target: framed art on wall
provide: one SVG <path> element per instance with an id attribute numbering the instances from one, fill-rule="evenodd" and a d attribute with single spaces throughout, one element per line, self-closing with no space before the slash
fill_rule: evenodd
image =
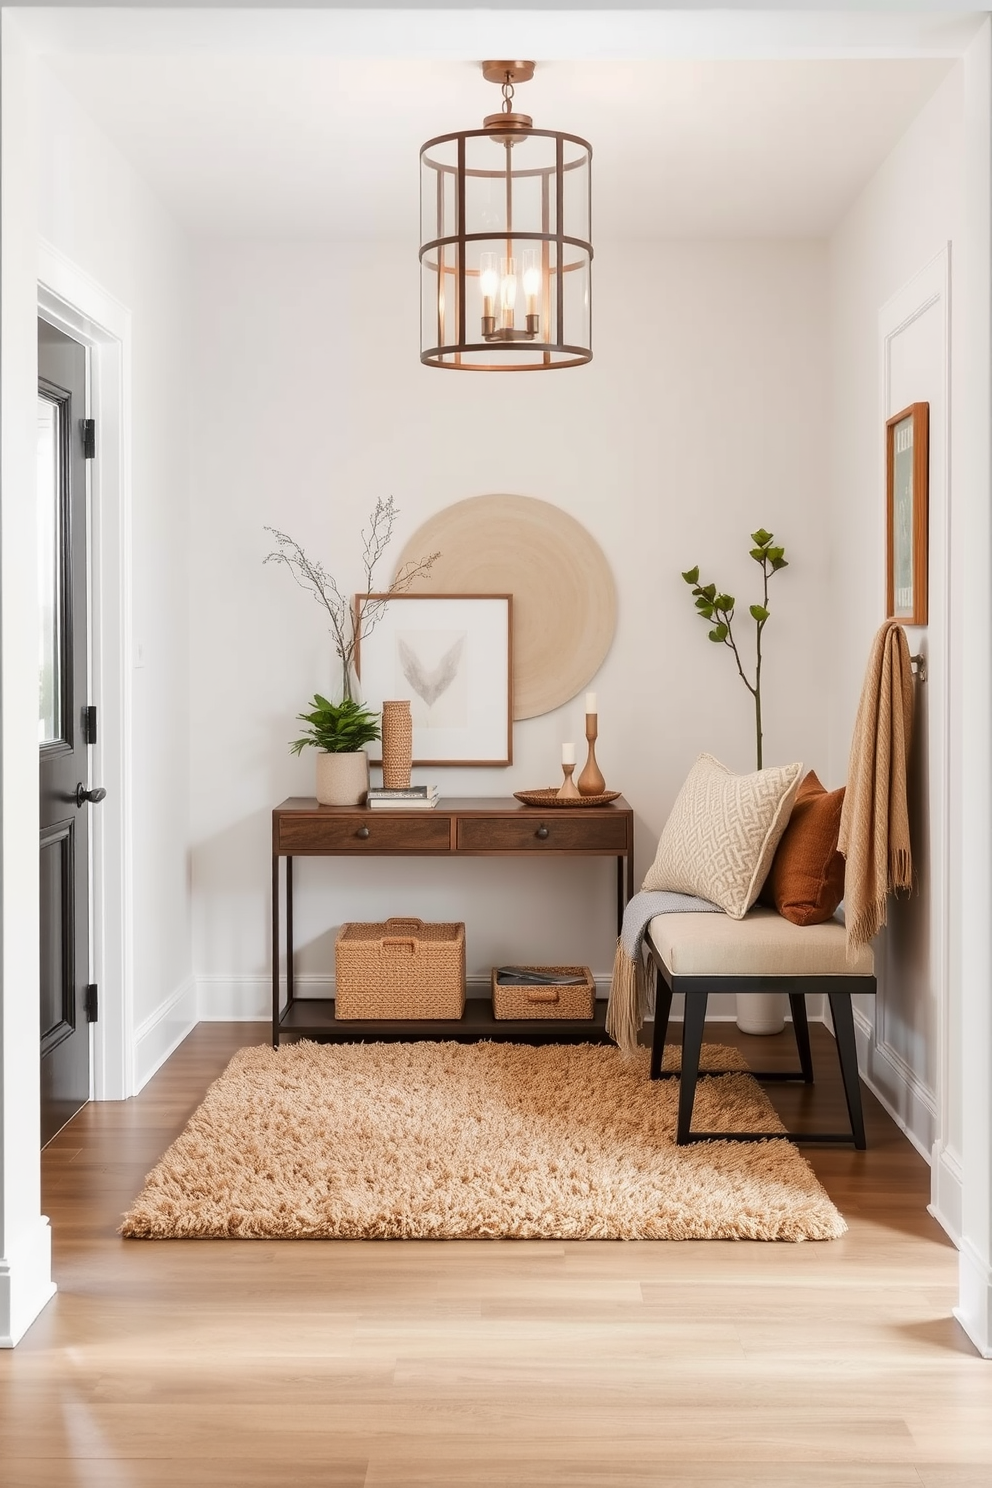
<path id="1" fill-rule="evenodd" d="M 886 421 L 886 517 L 887 523 L 886 616 L 912 626 L 926 626 L 928 617 L 928 493 L 929 457 L 929 403 L 919 402 L 908 407 Z"/>
<path id="2" fill-rule="evenodd" d="M 382 610 L 356 656 L 362 699 L 369 709 L 380 710 L 385 700 L 409 698 L 413 723 L 413 765 L 506 766 L 512 762 L 511 595 L 436 594 L 413 594 L 386 595 L 356 595 L 355 608 L 367 615 L 369 606 Z"/>

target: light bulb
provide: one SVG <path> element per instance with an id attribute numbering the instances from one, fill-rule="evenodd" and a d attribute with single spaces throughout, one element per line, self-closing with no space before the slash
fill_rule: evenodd
<path id="1" fill-rule="evenodd" d="M 517 283 L 514 257 L 508 257 L 501 260 L 501 280 L 500 287 L 501 309 L 501 319 L 504 327 L 512 328 L 514 320 L 514 311 L 516 299 Z"/>
<path id="2" fill-rule="evenodd" d="M 541 270 L 539 258 L 539 251 L 535 249 L 529 249 L 524 251 L 523 260 L 523 287 L 526 300 L 526 313 L 530 316 L 538 314 L 538 298 L 541 288 Z"/>
<path id="3" fill-rule="evenodd" d="M 499 289 L 499 276 L 497 270 L 497 258 L 495 254 L 490 252 L 480 254 L 480 285 L 483 301 L 483 317 L 492 318 L 494 314 L 494 302 Z"/>

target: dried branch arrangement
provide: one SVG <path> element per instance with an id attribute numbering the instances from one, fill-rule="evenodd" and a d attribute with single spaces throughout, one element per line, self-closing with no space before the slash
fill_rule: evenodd
<path id="1" fill-rule="evenodd" d="M 386 589 L 379 591 L 381 597 L 354 607 L 335 579 L 318 560 L 311 559 L 300 545 L 284 532 L 268 526 L 264 529 L 273 535 L 278 546 L 262 561 L 285 564 L 296 582 L 325 610 L 330 620 L 330 632 L 342 669 L 342 700 L 353 700 L 355 654 L 360 642 L 370 635 L 381 618 L 391 597 L 407 591 L 415 580 L 428 574 L 440 554 L 436 552 L 402 566 Z M 375 591 L 374 577 L 379 563 L 392 538 L 398 510 L 391 495 L 387 500 L 378 499 L 366 527 L 362 529 L 364 594 Z"/>

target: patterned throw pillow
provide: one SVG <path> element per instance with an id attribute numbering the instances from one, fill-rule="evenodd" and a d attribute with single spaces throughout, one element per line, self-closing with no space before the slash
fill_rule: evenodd
<path id="1" fill-rule="evenodd" d="M 741 920 L 757 899 L 790 816 L 803 769 L 801 762 L 738 776 L 706 753 L 695 762 L 676 800 L 660 840 L 656 857 L 643 885 L 643 890 L 671 890 L 695 895 L 715 903 L 733 918 Z"/>

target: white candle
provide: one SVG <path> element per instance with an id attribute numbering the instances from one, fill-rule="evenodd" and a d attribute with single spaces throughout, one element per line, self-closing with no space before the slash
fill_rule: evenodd
<path id="1" fill-rule="evenodd" d="M 562 764 L 575 764 L 576 760 L 575 743 L 562 743 Z"/>
<path id="2" fill-rule="evenodd" d="M 594 692 L 587 692 L 585 702 L 585 710 L 586 714 L 593 714 L 597 713 L 597 694 Z"/>

